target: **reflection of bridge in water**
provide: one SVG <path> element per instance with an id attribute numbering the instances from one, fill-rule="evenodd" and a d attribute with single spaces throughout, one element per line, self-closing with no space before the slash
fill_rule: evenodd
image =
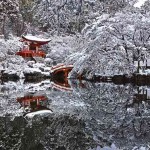
<path id="1" fill-rule="evenodd" d="M 68 80 L 67 78 L 62 78 L 58 80 L 54 79 L 53 80 L 51 83 L 52 87 L 53 88 L 54 88 L 61 91 L 73 91 L 73 89 L 75 85 L 74 85 L 72 80 Z M 78 87 L 81 88 L 85 88 L 85 85 L 82 80 L 75 80 L 77 82 L 78 81 Z"/>
<path id="2" fill-rule="evenodd" d="M 72 89 L 69 83 L 68 84 L 68 80 L 61 80 L 61 82 L 56 81 L 58 80 L 54 80 L 51 82 L 52 88 L 53 88 L 63 91 L 72 91 Z"/>

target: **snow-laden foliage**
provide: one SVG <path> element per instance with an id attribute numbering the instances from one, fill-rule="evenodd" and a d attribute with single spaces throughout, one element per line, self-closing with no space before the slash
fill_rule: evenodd
<path id="1" fill-rule="evenodd" d="M 6 41 L 7 40 L 1 39 L 0 40 L 0 52 L 4 54 L 5 55 L 14 55 L 15 53 L 16 51 L 17 53 L 18 49 L 19 51 L 22 45 L 21 41 L 20 43 L 19 40 L 21 38 L 14 37 L 10 37 L 10 39 Z M 4 58 L 5 60 L 5 57 Z"/>
<path id="2" fill-rule="evenodd" d="M 34 3 L 33 9 L 34 11 L 33 19 L 36 24 L 38 24 L 40 28 L 46 31 L 50 29 L 51 30 L 55 29 L 56 30 L 59 32 L 62 29 L 69 32 L 73 32 L 72 30 L 75 28 L 79 30 L 80 30 L 81 27 L 79 26 L 84 26 L 81 24 L 84 24 L 84 20 L 81 15 L 82 9 L 82 0 L 73 1 L 71 0 L 67 1 L 65 0 L 49 1 L 51 0 L 44 1 L 46 0 L 38 1 L 40 0 L 35 0 Z"/>
<path id="3" fill-rule="evenodd" d="M 48 43 L 46 51 L 47 55 L 46 56 L 45 63 L 49 66 L 55 65 L 59 63 L 64 63 L 65 58 L 72 53 L 73 53 L 74 50 L 76 46 L 75 44 L 76 42 L 76 36 L 72 35 L 74 36 L 69 35 L 71 36 L 61 35 L 63 36 L 57 36 L 55 35 L 50 37 L 51 39 L 52 40 Z"/>
<path id="4" fill-rule="evenodd" d="M 29 21 L 33 24 L 40 27 L 43 31 L 49 31 L 53 30 L 55 32 L 56 30 L 59 34 L 61 30 L 62 31 L 64 32 L 71 33 L 80 32 L 83 27 L 84 27 L 85 23 L 90 22 L 97 16 L 98 16 L 105 12 L 106 13 L 113 13 L 123 8 L 128 4 L 126 0 L 112 0 L 106 1 L 92 0 L 94 1 L 88 0 L 39 0 L 35 0 L 33 1 L 28 2 L 23 2 L 21 3 L 22 13 L 24 17 L 25 20 Z"/>
<path id="5" fill-rule="evenodd" d="M 87 25 L 82 31 L 84 38 L 84 47 L 82 50 L 82 55 L 80 58 L 76 57 L 76 62 L 74 63 L 75 67 L 69 76 L 73 76 L 75 73 L 84 75 L 88 78 L 92 77 L 95 73 L 100 75 L 104 75 L 125 74 L 129 74 L 134 72 L 135 70 L 133 63 L 136 60 L 144 60 L 149 55 L 150 43 L 149 37 L 150 31 L 149 13 L 142 14 L 139 10 L 131 7 L 127 7 L 122 11 L 118 12 L 113 15 L 104 14 L 101 16 L 96 18 L 96 21 L 91 24 Z M 132 12 L 131 9 L 132 8 Z"/>
<path id="6" fill-rule="evenodd" d="M 18 36 L 20 36 L 22 32 L 23 28 L 22 16 L 21 15 L 19 11 L 19 0 L 1 0 L 0 3 L 0 34 L 2 34 L 6 37 L 4 38 L 8 38 L 8 35 L 13 33 L 14 34 Z"/>
<path id="7" fill-rule="evenodd" d="M 21 65 L 22 61 L 22 58 L 18 57 L 16 57 L 18 58 L 14 57 L 16 51 L 18 51 L 20 49 L 21 43 L 17 41 L 19 41 L 19 38 L 15 38 L 17 37 L 13 38 L 9 40 L 5 41 L 4 39 L 0 39 L 0 71 L 3 70 L 5 70 L 8 66 L 8 62 L 10 62 L 11 60 L 9 59 L 12 59 L 11 65 L 12 63 L 11 67 L 13 65 L 15 66 L 11 69 L 14 70 L 16 69 L 15 64 L 16 66 L 19 62 Z M 13 60 L 16 59 L 16 61 Z M 21 58 L 21 62 L 20 60 Z M 18 60 L 20 61 L 17 61 Z"/>
<path id="8" fill-rule="evenodd" d="M 0 71 L 5 71 L 5 73 L 12 74 L 16 74 L 21 77 L 23 76 L 22 73 L 22 72 L 27 65 L 26 65 L 25 61 L 22 57 L 18 56 L 14 56 L 16 52 L 20 49 L 21 45 L 21 42 L 19 42 L 19 38 L 15 38 L 17 37 L 13 38 L 9 40 L 5 41 L 4 39 L 0 39 L 0 46 L 1 44 L 0 51 L 1 55 L 0 56 Z"/>

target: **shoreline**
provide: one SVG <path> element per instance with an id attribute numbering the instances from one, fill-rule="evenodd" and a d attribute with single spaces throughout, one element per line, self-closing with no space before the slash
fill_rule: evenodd
<path id="1" fill-rule="evenodd" d="M 117 85 L 124 84 L 122 85 L 127 84 L 131 83 L 131 84 L 139 86 L 150 85 L 150 75 L 134 74 L 133 75 L 129 77 L 128 75 L 122 75 L 106 76 L 98 76 L 94 75 L 92 79 L 88 79 L 84 77 L 81 77 L 81 80 L 84 80 L 92 82 L 103 82 L 108 83 L 106 82 L 117 84 Z M 49 73 L 49 77 L 48 75 L 33 73 L 27 73 L 23 75 L 26 77 L 22 78 L 27 82 L 35 82 L 42 81 L 46 79 L 52 79 L 51 75 Z M 15 82 L 21 79 L 19 77 L 17 74 L 13 74 L 1 73 L 0 76 L 0 80 L 4 82 L 13 81 Z"/>

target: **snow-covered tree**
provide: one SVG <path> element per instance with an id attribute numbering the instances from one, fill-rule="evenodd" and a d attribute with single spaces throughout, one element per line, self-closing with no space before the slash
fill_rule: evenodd
<path id="1" fill-rule="evenodd" d="M 0 23 L 1 21 L 0 28 L 0 34 L 4 34 L 5 38 L 8 38 L 8 34 L 11 33 L 18 35 L 20 35 L 23 29 L 23 26 L 21 14 L 19 12 L 19 1 L 17 0 L 2 0 L 0 3 Z"/>
<path id="2" fill-rule="evenodd" d="M 61 31 L 69 33 L 81 32 L 81 31 L 87 22 L 92 22 L 95 17 L 104 13 L 114 13 L 119 10 L 123 9 L 127 4 L 127 0 L 112 0 L 103 1 L 95 0 L 56 0 L 34 0 L 30 1 L 26 0 L 21 0 L 20 3 L 21 11 L 25 20 L 31 23 L 35 26 L 39 26 L 43 31 L 56 30 L 58 31 L 56 32 L 61 32 Z"/>
<path id="3" fill-rule="evenodd" d="M 149 13 L 142 14 L 140 10 L 129 5 L 129 6 L 125 8 L 121 11 L 114 14 L 104 14 L 99 17 L 97 17 L 95 21 L 91 24 L 87 24 L 85 28 L 83 29 L 82 33 L 85 39 L 84 46 L 82 51 L 82 55 L 76 57 L 76 61 L 72 62 L 75 66 L 75 67 L 69 76 L 73 76 L 79 74 L 85 75 L 86 78 L 91 78 L 95 74 L 103 75 L 126 74 L 134 73 L 135 69 L 132 63 L 136 60 L 142 60 L 146 58 L 149 54 L 150 45 L 149 44 L 150 33 L 149 28 L 150 25 L 149 20 Z M 67 62 L 71 63 L 69 58 Z"/>

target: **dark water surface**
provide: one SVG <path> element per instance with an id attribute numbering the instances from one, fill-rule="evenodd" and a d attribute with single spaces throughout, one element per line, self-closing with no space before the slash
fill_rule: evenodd
<path id="1" fill-rule="evenodd" d="M 61 83 L 45 82 L 30 84 L 24 84 L 21 82 L 15 83 L 11 82 L 7 83 L 3 83 L 0 87 L 0 149 L 5 150 L 118 150 L 116 149 L 125 150 L 137 150 L 139 149 L 144 150 L 149 149 L 150 145 L 150 91 L 149 87 L 134 87 L 131 85 L 117 85 L 110 83 L 95 83 L 74 81 L 70 81 L 65 84 Z"/>

